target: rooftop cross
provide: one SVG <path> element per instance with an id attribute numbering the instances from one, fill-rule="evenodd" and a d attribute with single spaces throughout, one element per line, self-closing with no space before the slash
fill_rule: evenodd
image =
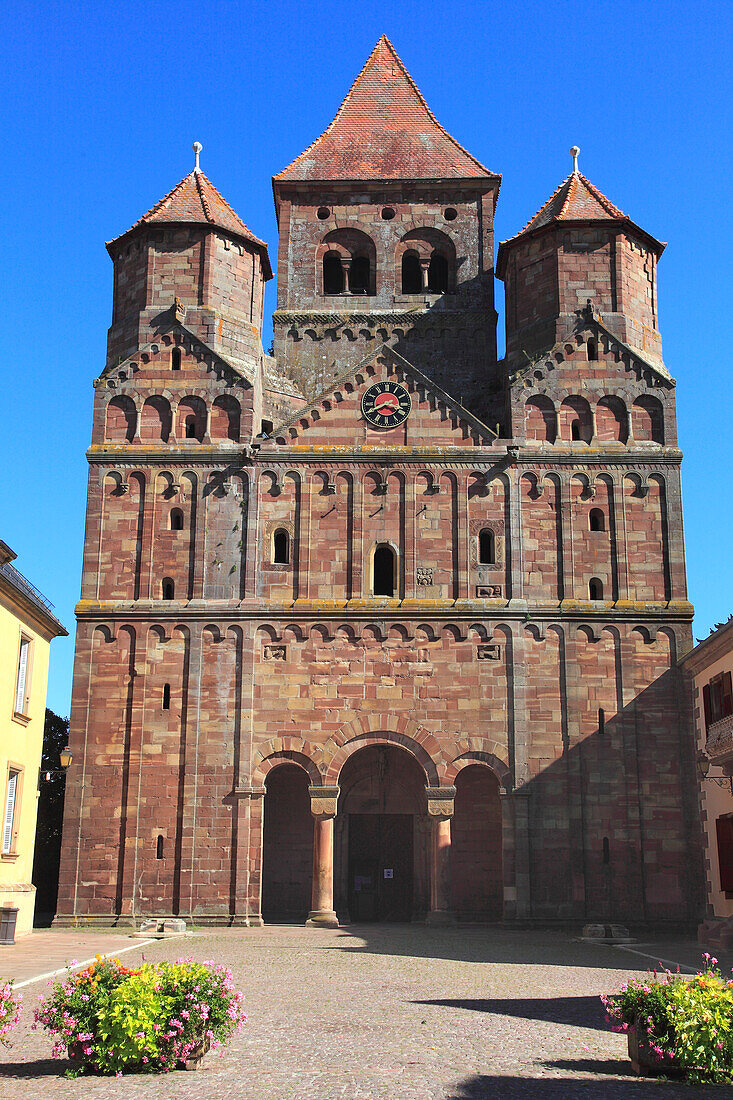
<path id="1" fill-rule="evenodd" d="M 198 173 L 202 170 L 200 168 L 199 157 L 203 147 L 199 141 L 195 141 L 192 147 L 195 154 L 195 161 L 194 172 Z"/>
<path id="2" fill-rule="evenodd" d="M 580 151 L 579 147 L 574 145 L 570 150 L 570 153 L 573 158 L 573 174 L 579 174 L 578 161 L 578 156 Z"/>

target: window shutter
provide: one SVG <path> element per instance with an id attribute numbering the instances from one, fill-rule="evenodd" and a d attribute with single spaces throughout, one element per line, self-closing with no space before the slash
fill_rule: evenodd
<path id="1" fill-rule="evenodd" d="M 730 672 L 726 672 L 723 676 L 722 683 L 722 713 L 721 717 L 726 717 L 733 714 L 733 680 Z"/>
<path id="2" fill-rule="evenodd" d="M 5 809 L 3 828 L 3 842 L 2 851 L 7 854 L 12 850 L 13 830 L 18 772 L 10 772 L 8 779 Z"/>
<path id="3" fill-rule="evenodd" d="M 26 639 L 22 639 L 20 649 L 16 686 L 15 709 L 16 713 L 21 714 L 25 714 L 25 697 L 27 673 L 28 655 L 30 644 Z"/>
<path id="4" fill-rule="evenodd" d="M 733 815 L 728 814 L 716 818 L 716 828 L 721 891 L 726 892 L 733 891 Z"/>
<path id="5" fill-rule="evenodd" d="M 708 684 L 703 687 L 703 699 L 705 723 L 706 730 L 708 729 L 711 723 L 711 708 L 710 689 L 710 685 Z"/>

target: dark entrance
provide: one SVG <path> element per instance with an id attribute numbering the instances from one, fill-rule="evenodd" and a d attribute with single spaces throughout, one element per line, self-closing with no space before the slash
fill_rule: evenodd
<path id="1" fill-rule="evenodd" d="M 262 888 L 262 914 L 267 921 L 304 921 L 310 909 L 311 897 L 313 846 L 313 826 L 308 789 L 308 776 L 298 765 L 282 764 L 267 775 L 264 809 Z"/>
<path id="2" fill-rule="evenodd" d="M 349 814 L 349 911 L 352 922 L 377 921 L 397 922 L 410 921 L 412 916 L 413 866 L 413 837 L 414 819 L 412 814 Z"/>

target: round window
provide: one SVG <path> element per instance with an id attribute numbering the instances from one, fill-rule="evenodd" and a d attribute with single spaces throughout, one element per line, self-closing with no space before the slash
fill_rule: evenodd
<path id="1" fill-rule="evenodd" d="M 383 220 L 392 220 L 395 216 L 395 212 L 394 208 L 390 207 L 384 207 L 381 212 L 381 216 Z"/>
<path id="2" fill-rule="evenodd" d="M 325 220 L 330 217 L 331 213 L 331 209 L 325 206 L 320 206 L 317 211 L 317 217 L 321 220 Z"/>
<path id="3" fill-rule="evenodd" d="M 447 221 L 454 221 L 457 217 L 457 210 L 452 207 L 447 207 L 444 212 L 444 219 Z"/>

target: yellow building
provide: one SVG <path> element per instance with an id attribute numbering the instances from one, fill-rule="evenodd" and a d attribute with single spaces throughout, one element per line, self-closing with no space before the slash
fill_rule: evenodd
<path id="1" fill-rule="evenodd" d="M 707 918 L 700 930 L 700 938 L 710 945 L 733 947 L 733 615 L 726 623 L 716 628 L 682 659 L 681 663 L 693 678 L 697 740 L 697 755 L 706 861 L 707 895 Z"/>
<path id="2" fill-rule="evenodd" d="M 0 813 L 0 908 L 18 908 L 16 936 L 32 931 L 36 890 L 31 881 L 32 874 L 38 795 L 38 781 L 43 742 L 50 640 L 68 633 L 53 614 L 47 601 L 11 564 L 17 555 L 0 540 Z"/>

